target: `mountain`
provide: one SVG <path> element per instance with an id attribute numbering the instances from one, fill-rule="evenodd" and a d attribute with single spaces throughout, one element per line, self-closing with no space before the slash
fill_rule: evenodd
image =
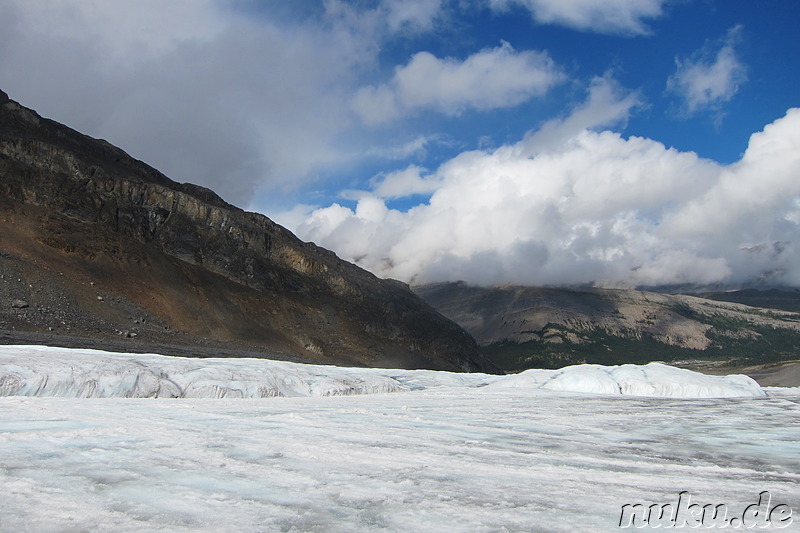
<path id="1" fill-rule="evenodd" d="M 400 282 L 380 279 L 312 243 L 305 243 L 264 216 L 234 208 L 209 189 L 175 181 L 103 140 L 93 139 L 35 113 L 0 93 L 0 342 L 44 342 L 69 346 L 94 346 L 130 351 L 164 350 L 199 355 L 244 355 L 278 357 L 309 362 L 465 371 L 491 371 L 495 368 L 481 356 L 473 339 L 454 323 L 441 315 Z"/>
<path id="2" fill-rule="evenodd" d="M 756 307 L 776 309 L 800 313 L 800 288 L 783 287 L 781 288 L 757 289 L 744 289 L 728 291 L 705 292 L 694 295 L 712 300 L 734 302 Z"/>
<path id="3" fill-rule="evenodd" d="M 578 363 L 616 364 L 625 363 L 643 363 L 654 360 L 690 360 L 697 359 L 736 360 L 741 364 L 755 364 L 797 359 L 800 352 L 800 314 L 782 310 L 761 308 L 685 295 L 671 295 L 632 290 L 614 290 L 594 288 L 557 288 L 504 286 L 488 288 L 473 287 L 461 282 L 417 286 L 413 289 L 438 310 L 459 324 L 475 337 L 485 355 L 504 370 L 519 370 L 527 368 L 555 368 Z"/>

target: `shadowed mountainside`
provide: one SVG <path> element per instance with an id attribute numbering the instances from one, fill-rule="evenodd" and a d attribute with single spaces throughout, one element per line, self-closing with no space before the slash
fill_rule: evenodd
<path id="1" fill-rule="evenodd" d="M 785 287 L 783 288 L 755 289 L 744 289 L 732 291 L 720 292 L 706 292 L 695 294 L 695 296 L 713 300 L 739 303 L 755 307 L 777 309 L 800 313 L 800 289 Z"/>
<path id="2" fill-rule="evenodd" d="M 45 336 L 58 345 L 58 337 L 108 340 L 117 350 L 143 343 L 207 348 L 205 355 L 235 351 L 327 363 L 468 371 L 492 371 L 494 367 L 482 358 L 473 339 L 458 326 L 438 313 L 399 281 L 382 280 L 311 243 L 305 243 L 264 216 L 232 207 L 210 190 L 194 185 L 177 183 L 105 141 L 93 139 L 39 115 L 13 101 L 0 91 L 0 326 L 0 342 L 15 342 L 15 331 Z"/>

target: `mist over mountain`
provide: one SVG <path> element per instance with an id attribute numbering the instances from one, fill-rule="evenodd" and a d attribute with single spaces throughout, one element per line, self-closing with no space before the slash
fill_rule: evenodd
<path id="1" fill-rule="evenodd" d="M 211 190 L 186 183 L 177 183 L 105 141 L 93 139 L 36 114 L 0 92 L 0 325 L 4 342 L 19 342 L 21 333 L 49 335 L 48 342 L 76 344 L 75 337 L 105 340 L 124 349 L 141 351 L 155 344 L 201 346 L 214 355 L 220 351 L 339 364 L 441 369 L 459 371 L 490 371 L 494 368 L 479 355 L 475 342 L 462 329 L 432 309 L 402 283 L 380 279 L 324 249 L 302 241 L 266 217 L 230 206 Z"/>

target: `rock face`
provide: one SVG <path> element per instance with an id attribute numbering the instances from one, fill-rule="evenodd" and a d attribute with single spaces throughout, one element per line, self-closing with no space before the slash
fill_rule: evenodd
<path id="1" fill-rule="evenodd" d="M 188 342 L 223 343 L 317 362 L 484 372 L 493 368 L 479 354 L 474 340 L 461 328 L 432 309 L 402 283 L 380 279 L 313 244 L 301 242 L 292 233 L 263 216 L 237 209 L 206 188 L 176 182 L 103 140 L 96 140 L 36 114 L 0 93 L 0 287 L 0 296 L 28 301 L 31 307 L 23 313 L 0 315 L 0 329 L 50 331 L 95 337 L 135 328 L 138 338 L 159 342 Z"/>
<path id="2" fill-rule="evenodd" d="M 615 364 L 693 358 L 739 358 L 755 363 L 794 359 L 800 351 L 800 314 L 776 309 L 766 309 L 684 295 L 671 295 L 633 290 L 612 290 L 586 287 L 581 289 L 507 286 L 489 288 L 471 287 L 462 282 L 417 286 L 414 290 L 438 310 L 461 325 L 474 336 L 487 356 L 505 370 L 546 367 L 554 368 L 581 363 Z"/>

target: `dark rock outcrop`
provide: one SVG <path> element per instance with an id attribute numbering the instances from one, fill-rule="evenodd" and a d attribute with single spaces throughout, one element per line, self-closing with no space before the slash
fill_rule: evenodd
<path id="1" fill-rule="evenodd" d="M 138 337 L 162 342 L 156 331 L 208 339 L 323 362 L 470 371 L 491 371 L 493 367 L 479 355 L 475 342 L 466 332 L 431 308 L 402 283 L 380 279 L 312 243 L 305 243 L 266 217 L 230 206 L 212 191 L 195 185 L 177 183 L 103 140 L 96 140 L 36 114 L 0 93 L 0 264 L 16 283 L 29 276 L 28 288 L 13 296 L 34 303 L 37 293 L 42 301 L 36 309 L 56 308 L 45 301 L 61 294 L 84 327 L 79 333 L 96 330 L 103 334 L 126 315 L 137 313 L 150 316 L 151 329 L 143 328 Z M 18 317 L 6 317 L 6 327 L 35 329 L 44 325 Z M 46 288 L 36 293 L 33 281 Z"/>

